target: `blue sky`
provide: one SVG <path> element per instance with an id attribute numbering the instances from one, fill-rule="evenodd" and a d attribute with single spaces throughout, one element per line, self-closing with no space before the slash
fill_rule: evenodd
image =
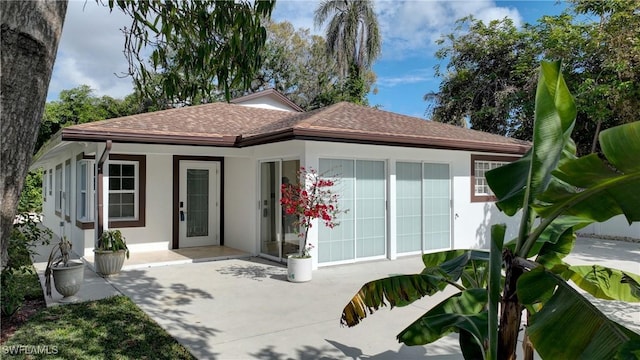
<path id="1" fill-rule="evenodd" d="M 533 23 L 543 15 L 556 15 L 567 5 L 553 1 L 493 1 L 489 0 L 459 1 L 439 1 L 425 0 L 403 1 L 377 0 L 374 2 L 382 32 L 383 43 L 381 56 L 374 66 L 378 81 L 376 85 L 378 93 L 369 95 L 370 105 L 379 105 L 382 109 L 412 116 L 425 117 L 426 104 L 423 100 L 423 94 L 438 88 L 440 79 L 434 77 L 433 67 L 438 63 L 433 55 L 437 49 L 435 42 L 441 35 L 451 32 L 456 19 L 469 15 L 485 21 L 510 17 L 516 24 Z M 91 86 L 97 96 L 108 95 L 119 99 L 132 92 L 131 78 L 122 78 L 121 74 L 128 69 L 122 51 L 124 38 L 120 30 L 129 25 L 130 20 L 118 10 L 110 13 L 108 9 L 91 1 L 70 0 L 69 6 L 48 95 L 48 101 L 57 99 L 60 91 L 84 84 Z M 312 32 L 321 34 L 324 29 L 315 29 L 313 25 L 313 10 L 317 7 L 318 1 L 304 0 L 278 0 L 272 19 L 279 21 L 290 21 L 298 28 L 310 28 Z"/>

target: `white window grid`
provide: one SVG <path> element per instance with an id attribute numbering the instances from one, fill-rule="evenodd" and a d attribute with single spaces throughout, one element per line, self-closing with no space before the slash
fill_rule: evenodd
<path id="1" fill-rule="evenodd" d="M 485 176 L 486 172 L 507 164 L 509 162 L 501 161 L 479 160 L 475 160 L 474 168 L 475 170 L 474 176 L 475 178 L 475 182 L 474 191 L 476 196 L 492 196 L 494 195 L 490 188 L 488 184 Z"/>

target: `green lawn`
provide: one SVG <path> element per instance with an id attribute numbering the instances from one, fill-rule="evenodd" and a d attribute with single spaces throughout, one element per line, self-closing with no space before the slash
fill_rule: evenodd
<path id="1" fill-rule="evenodd" d="M 8 358 L 6 352 L 22 348 L 22 354 L 10 358 L 21 359 L 44 358 L 41 354 L 34 356 L 34 350 L 50 354 L 45 358 L 74 359 L 195 359 L 188 351 L 145 314 L 128 297 L 118 296 L 102 300 L 77 304 L 51 307 L 43 310 L 34 316 L 23 326 L 2 346 L 2 358 Z"/>

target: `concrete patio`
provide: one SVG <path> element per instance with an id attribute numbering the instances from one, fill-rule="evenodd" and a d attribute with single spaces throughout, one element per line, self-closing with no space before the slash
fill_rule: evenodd
<path id="1" fill-rule="evenodd" d="M 110 279 L 102 279 L 89 270 L 80 297 L 88 300 L 116 294 L 124 294 L 130 298 L 198 358 L 205 359 L 413 359 L 421 358 L 438 359 L 461 359 L 456 336 L 452 335 L 426 347 L 409 347 L 399 344 L 395 339 L 396 334 L 431 307 L 447 296 L 442 294 L 419 301 L 405 308 L 393 309 L 383 308 L 354 328 L 340 328 L 339 320 L 342 309 L 364 282 L 394 274 L 419 272 L 422 268 L 419 256 L 413 256 L 392 261 L 379 261 L 324 268 L 314 272 L 314 278 L 310 283 L 294 284 L 286 281 L 286 267 L 258 258 L 252 258 L 130 269 Z M 568 261 L 575 264 L 594 263 L 640 273 L 640 243 L 580 238 Z M 640 333 L 640 304 L 629 304 L 617 302 L 595 301 L 598 307 L 613 318 Z"/>

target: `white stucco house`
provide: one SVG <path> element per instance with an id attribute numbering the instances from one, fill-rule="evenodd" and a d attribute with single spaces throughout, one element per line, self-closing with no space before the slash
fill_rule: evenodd
<path id="1" fill-rule="evenodd" d="M 341 216 L 340 225 L 332 230 L 321 224 L 313 226 L 309 235 L 315 267 L 407 255 L 454 248 L 487 248 L 490 224 L 508 222 L 510 231 L 515 232 L 516 219 L 509 219 L 497 210 L 484 178 L 484 171 L 524 155 L 530 145 L 526 142 L 348 103 L 340 103 L 310 112 L 304 112 L 276 91 L 270 90 L 224 103 L 215 103 L 142 114 L 72 126 L 61 130 L 37 155 L 31 168 L 44 169 L 44 225 L 69 237 L 80 257 L 92 254 L 97 233 L 106 228 L 121 228 L 134 258 L 138 252 L 201 246 L 223 246 L 280 261 L 299 247 L 298 238 L 284 221 L 279 202 L 281 184 L 284 178 L 294 179 L 299 166 L 313 167 L 320 171 L 337 169 L 341 207 L 350 210 Z"/>

